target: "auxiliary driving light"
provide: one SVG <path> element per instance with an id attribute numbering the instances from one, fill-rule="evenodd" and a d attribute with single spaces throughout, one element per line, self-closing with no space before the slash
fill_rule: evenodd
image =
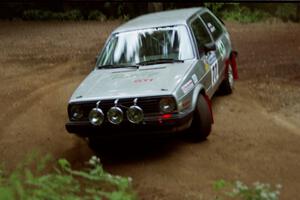
<path id="1" fill-rule="evenodd" d="M 79 105 L 75 105 L 71 107 L 71 118 L 74 120 L 80 120 L 83 116 L 84 114 L 82 109 Z"/>
<path id="2" fill-rule="evenodd" d="M 144 115 L 143 110 L 138 106 L 134 105 L 132 106 L 128 109 L 126 113 L 127 115 L 127 119 L 132 123 L 137 124 L 144 120 Z"/>
<path id="3" fill-rule="evenodd" d="M 96 126 L 100 126 L 103 122 L 104 120 L 104 116 L 103 111 L 99 108 L 94 108 L 90 111 L 89 115 L 89 119 L 90 123 Z"/>
<path id="4" fill-rule="evenodd" d="M 123 120 L 123 111 L 121 110 L 122 109 L 116 106 L 112 106 L 114 107 L 111 107 L 107 113 L 107 117 L 110 123 L 111 122 L 112 124 L 116 124 L 116 125 L 120 124 Z"/>

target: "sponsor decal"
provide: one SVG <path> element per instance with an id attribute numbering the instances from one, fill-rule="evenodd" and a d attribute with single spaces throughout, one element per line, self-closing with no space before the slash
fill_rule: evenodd
<path id="1" fill-rule="evenodd" d="M 217 53 L 213 52 L 209 54 L 207 58 L 208 62 L 208 64 L 210 65 L 211 75 L 211 79 L 212 85 L 213 87 L 216 83 L 219 77 L 218 68 L 218 61 L 216 55 L 216 54 Z"/>
<path id="2" fill-rule="evenodd" d="M 207 58 L 209 66 L 210 65 L 211 65 L 215 63 L 216 61 L 217 63 L 217 57 L 215 52 L 211 52 L 208 56 Z"/>
<path id="3" fill-rule="evenodd" d="M 204 63 L 204 66 L 206 73 L 209 69 L 209 64 L 208 63 Z"/>
<path id="4" fill-rule="evenodd" d="M 188 82 L 184 84 L 181 88 L 184 94 L 186 94 L 190 91 L 191 91 L 194 86 L 194 84 L 192 80 L 189 80 Z"/>
<path id="5" fill-rule="evenodd" d="M 207 24 L 207 25 L 211 33 L 213 33 L 216 29 L 209 21 Z"/>
<path id="6" fill-rule="evenodd" d="M 195 85 L 198 81 L 198 78 L 196 74 L 193 74 L 192 77 L 192 79 Z"/>
<path id="7" fill-rule="evenodd" d="M 220 42 L 217 43 L 217 46 L 219 51 L 222 58 L 223 60 L 225 57 L 226 53 L 226 49 L 224 44 L 221 39 Z"/>
<path id="8" fill-rule="evenodd" d="M 212 85 L 213 87 L 216 83 L 219 77 L 218 68 L 218 62 L 216 62 L 212 65 L 211 66 L 211 79 Z"/>
<path id="9" fill-rule="evenodd" d="M 138 83 L 136 84 L 143 83 L 149 83 L 153 81 L 153 78 L 147 78 L 143 79 L 138 79 L 134 80 L 134 83 Z"/>
<path id="10" fill-rule="evenodd" d="M 112 74 L 111 79 L 114 80 L 119 79 L 128 78 L 132 77 L 132 74 L 128 72 L 131 72 L 129 71 L 125 71 L 128 73 L 126 73 L 123 71 L 118 71 L 116 72 L 112 72 L 115 74 Z"/>
<path id="11" fill-rule="evenodd" d="M 207 72 L 208 71 L 210 67 L 209 68 L 210 65 L 208 63 L 207 58 L 203 60 L 205 72 Z"/>

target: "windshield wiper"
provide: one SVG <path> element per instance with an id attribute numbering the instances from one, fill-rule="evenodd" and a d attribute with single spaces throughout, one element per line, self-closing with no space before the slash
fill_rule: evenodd
<path id="1" fill-rule="evenodd" d="M 116 64 L 109 64 L 107 65 L 97 66 L 97 69 L 108 69 L 123 68 L 132 68 L 139 69 L 139 65 L 132 65 Z"/>
<path id="2" fill-rule="evenodd" d="M 140 65 L 150 65 L 154 64 L 169 63 L 178 63 L 178 62 L 182 63 L 185 61 L 183 60 L 168 58 L 162 58 L 160 59 L 155 59 L 151 60 L 143 61 L 137 64 Z"/>

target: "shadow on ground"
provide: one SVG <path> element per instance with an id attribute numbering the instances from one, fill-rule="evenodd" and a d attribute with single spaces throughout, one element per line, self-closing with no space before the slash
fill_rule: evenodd
<path id="1" fill-rule="evenodd" d="M 145 160 L 149 161 L 158 160 L 162 160 L 167 157 L 171 154 L 177 149 L 181 147 L 185 143 L 192 143 L 193 141 L 187 136 L 188 132 L 180 132 L 171 136 L 155 138 L 127 138 L 115 140 L 107 140 L 93 144 L 94 143 L 90 144 L 90 147 L 94 152 L 97 156 L 101 158 L 101 162 L 105 165 L 116 165 L 121 164 L 132 163 Z M 200 141 L 200 143 L 204 143 L 207 141 Z"/>

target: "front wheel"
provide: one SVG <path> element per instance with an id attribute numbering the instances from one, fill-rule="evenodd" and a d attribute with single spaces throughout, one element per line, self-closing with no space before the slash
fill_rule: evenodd
<path id="1" fill-rule="evenodd" d="M 194 114 L 192 122 L 190 129 L 191 134 L 192 138 L 194 141 L 198 141 L 205 140 L 209 135 L 211 131 L 212 121 L 212 114 L 210 109 L 209 104 L 203 95 L 199 94 L 195 111 L 194 110 Z"/>

